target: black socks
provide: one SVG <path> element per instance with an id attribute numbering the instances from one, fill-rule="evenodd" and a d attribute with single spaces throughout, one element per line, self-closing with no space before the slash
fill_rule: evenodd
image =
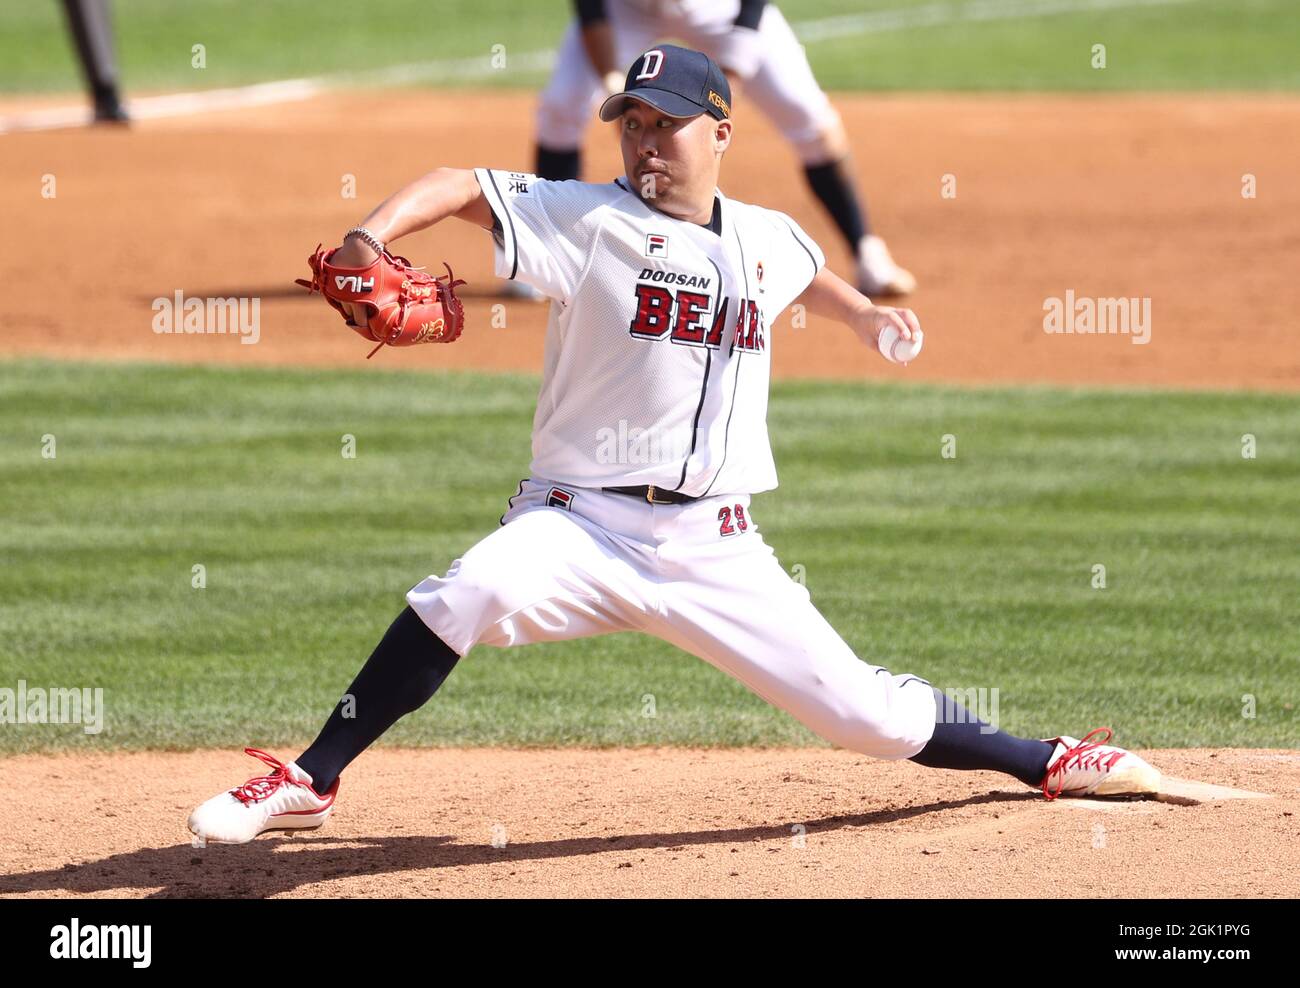
<path id="1" fill-rule="evenodd" d="M 318 794 L 327 791 L 345 767 L 399 719 L 426 703 L 441 685 L 460 657 L 435 635 L 408 605 L 396 618 L 329 718 L 316 740 L 296 761 L 297 765 L 312 776 L 314 788 Z"/>
<path id="2" fill-rule="evenodd" d="M 927 767 L 963 770 L 993 770 L 1010 774 L 1031 787 L 1037 787 L 1042 783 L 1048 761 L 1054 749 L 1053 744 L 1035 739 L 1021 739 L 993 729 L 945 694 L 935 689 L 936 723 L 934 735 L 923 750 L 909 759 Z"/>
<path id="3" fill-rule="evenodd" d="M 580 150 L 551 150 L 538 145 L 536 149 L 536 174 L 539 178 L 558 181 L 563 180 L 575 180 L 580 177 L 581 159 Z"/>
<path id="4" fill-rule="evenodd" d="M 850 252 L 856 257 L 860 240 L 871 231 L 865 210 L 859 204 L 853 183 L 847 174 L 845 166 L 847 159 L 815 166 L 805 166 L 804 170 L 809 186 L 833 219 L 849 246 Z"/>

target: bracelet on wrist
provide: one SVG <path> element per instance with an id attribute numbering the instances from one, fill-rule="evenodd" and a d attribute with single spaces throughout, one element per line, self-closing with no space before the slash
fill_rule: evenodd
<path id="1" fill-rule="evenodd" d="M 381 254 L 387 253 L 385 244 L 381 241 L 369 230 L 362 226 L 357 226 L 348 230 L 345 234 L 343 239 L 346 240 L 353 237 L 360 240 L 365 243 L 377 252 Z"/>

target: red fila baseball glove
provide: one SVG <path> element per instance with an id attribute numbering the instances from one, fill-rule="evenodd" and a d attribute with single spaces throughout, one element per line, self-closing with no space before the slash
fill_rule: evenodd
<path id="1" fill-rule="evenodd" d="M 358 334 L 377 344 L 367 359 L 384 346 L 407 346 L 424 343 L 451 343 L 460 336 L 463 326 L 463 306 L 453 290 L 466 282 L 455 278 L 446 263 L 447 275 L 435 277 L 422 269 L 413 267 L 407 259 L 383 252 L 370 265 L 360 268 L 334 266 L 329 260 L 338 248 L 326 251 L 319 247 L 308 260 L 312 273 L 311 280 L 297 279 L 296 283 L 313 292 L 320 292 Z M 350 318 L 344 302 L 363 305 L 368 315 L 365 324 L 358 325 Z"/>

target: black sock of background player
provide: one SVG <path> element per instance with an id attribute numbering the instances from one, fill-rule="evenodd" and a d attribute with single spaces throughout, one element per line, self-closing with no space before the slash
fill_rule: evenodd
<path id="1" fill-rule="evenodd" d="M 993 729 L 945 694 L 936 689 L 936 725 L 934 734 L 923 750 L 909 759 L 928 767 L 964 770 L 993 770 L 1010 774 L 1026 784 L 1035 787 L 1040 785 L 1046 772 L 1047 763 L 1054 749 L 1053 744 L 1035 739 L 1021 739 Z"/>
<path id="2" fill-rule="evenodd" d="M 458 661 L 459 656 L 430 630 L 408 605 L 395 620 L 347 691 L 351 701 L 346 709 L 350 716 L 345 717 L 343 702 L 336 706 L 317 739 L 296 761 L 297 765 L 312 776 L 314 789 L 319 793 L 326 792 L 345 767 L 404 715 L 417 709 L 430 699 Z"/>
<path id="3" fill-rule="evenodd" d="M 805 166 L 804 170 L 809 186 L 831 216 L 848 244 L 851 253 L 856 257 L 859 242 L 862 237 L 870 233 L 870 223 L 865 209 L 860 206 L 853 184 L 841 160 L 814 166 Z"/>
<path id="4" fill-rule="evenodd" d="M 113 32 L 106 4 L 92 0 L 64 0 L 64 9 L 84 75 L 93 97 L 97 111 L 119 108 L 118 75 L 115 56 Z"/>
<path id="5" fill-rule="evenodd" d="M 535 173 L 539 178 L 556 181 L 575 180 L 580 177 L 581 161 L 581 150 L 551 150 L 538 145 L 536 149 L 536 168 Z"/>

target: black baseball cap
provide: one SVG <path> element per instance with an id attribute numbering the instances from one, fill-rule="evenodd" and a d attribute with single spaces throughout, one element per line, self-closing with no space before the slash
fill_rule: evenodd
<path id="1" fill-rule="evenodd" d="M 625 99 L 638 99 L 671 117 L 692 117 L 706 112 L 718 120 L 730 118 L 731 93 L 726 76 L 714 61 L 702 52 L 665 43 L 644 52 L 635 59 L 627 74 L 624 91 L 608 98 L 600 107 L 599 116 L 602 121 L 613 121 L 623 113 Z"/>

